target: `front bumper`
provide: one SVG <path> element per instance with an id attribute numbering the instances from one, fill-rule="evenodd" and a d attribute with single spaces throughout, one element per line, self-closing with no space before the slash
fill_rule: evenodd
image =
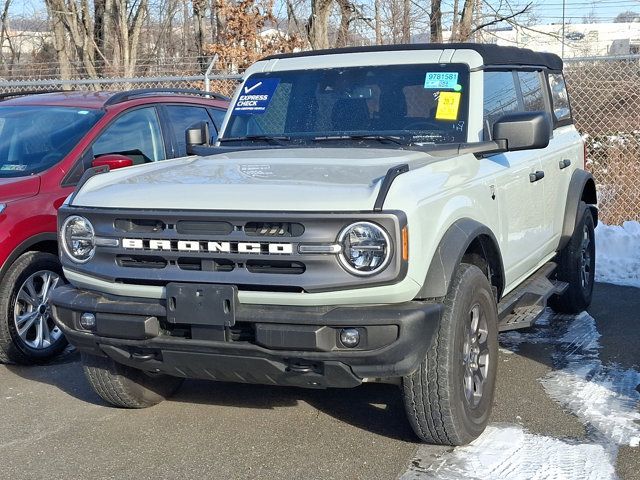
<path id="1" fill-rule="evenodd" d="M 169 321 L 165 301 L 108 295 L 66 285 L 55 289 L 51 299 L 54 318 L 71 343 L 86 353 L 110 357 L 120 363 L 144 370 L 188 378 L 320 388 L 327 387 L 354 387 L 365 381 L 395 378 L 414 372 L 424 358 L 440 321 L 443 305 L 417 302 L 390 305 L 347 307 L 314 307 L 238 305 L 235 310 L 235 321 L 232 326 L 173 323 Z M 339 339 L 341 329 L 348 327 L 358 329 L 361 341 L 355 348 L 346 348 Z M 95 314 L 96 324 L 92 329 L 82 328 L 80 318 L 83 313 Z"/>

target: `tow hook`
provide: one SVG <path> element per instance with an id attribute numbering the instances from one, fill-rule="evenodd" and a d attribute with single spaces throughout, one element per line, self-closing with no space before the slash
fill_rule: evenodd
<path id="1" fill-rule="evenodd" d="M 288 359 L 287 371 L 289 372 L 305 374 L 310 373 L 321 373 L 321 369 L 320 365 L 312 363 L 297 359 Z"/>

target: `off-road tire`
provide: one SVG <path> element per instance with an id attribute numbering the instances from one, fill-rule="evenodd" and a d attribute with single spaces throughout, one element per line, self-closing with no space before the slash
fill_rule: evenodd
<path id="1" fill-rule="evenodd" d="M 48 252 L 26 252 L 15 260 L 0 282 L 0 363 L 13 363 L 26 365 L 44 363 L 56 357 L 65 349 L 68 344 L 67 340 L 63 336 L 51 346 L 38 350 L 31 348 L 23 342 L 18 334 L 14 320 L 14 308 L 16 301 L 16 297 L 25 280 L 31 275 L 39 271 L 44 270 L 55 272 L 62 278 L 63 272 L 59 261 L 57 257 Z"/>
<path id="2" fill-rule="evenodd" d="M 457 270 L 449 291 L 444 300 L 444 312 L 432 344 L 418 370 L 402 379 L 402 389 L 406 413 L 415 433 L 424 442 L 443 445 L 463 445 L 475 440 L 484 430 L 490 417 L 495 387 L 498 348 L 497 333 L 497 306 L 489 281 L 478 267 L 462 263 Z M 482 394 L 475 407 L 465 396 L 464 376 L 466 372 L 464 351 L 470 312 L 477 305 L 485 317 L 487 330 L 485 347 L 489 357 Z"/>
<path id="3" fill-rule="evenodd" d="M 574 314 L 586 310 L 591 303 L 595 279 L 595 239 L 593 215 L 585 203 L 581 201 L 580 208 L 581 216 L 568 243 L 559 253 L 557 257 L 557 279 L 570 284 L 562 295 L 551 298 L 549 304 L 556 312 Z M 585 263 L 589 271 L 585 274 L 589 279 L 583 283 L 583 259 L 585 234 L 589 240 L 588 249 L 588 259 Z"/>
<path id="4" fill-rule="evenodd" d="M 94 390 L 102 399 L 116 407 L 136 409 L 149 407 L 160 403 L 177 391 L 184 379 L 162 374 L 151 374 L 116 362 L 110 358 L 82 353 L 81 357 L 85 376 Z"/>

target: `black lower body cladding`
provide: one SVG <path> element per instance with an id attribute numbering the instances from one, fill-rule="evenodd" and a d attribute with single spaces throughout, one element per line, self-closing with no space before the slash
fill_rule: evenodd
<path id="1" fill-rule="evenodd" d="M 418 302 L 375 306 L 312 307 L 236 305 L 233 325 L 210 325 L 169 322 L 165 301 L 111 296 L 83 290 L 67 285 L 55 290 L 52 296 L 54 318 L 71 343 L 84 353 L 108 357 L 121 364 L 145 371 L 189 378 L 284 385 L 314 388 L 358 386 L 364 379 L 393 378 L 402 377 L 416 370 L 424 358 L 441 316 L 443 305 Z M 341 343 L 340 334 L 346 328 L 357 331 L 358 343 L 350 348 Z M 96 324 L 86 329 L 79 320 L 85 312 L 94 315 Z"/>

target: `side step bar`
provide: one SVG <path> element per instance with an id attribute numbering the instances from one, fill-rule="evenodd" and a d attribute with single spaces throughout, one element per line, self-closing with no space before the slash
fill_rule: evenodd
<path id="1" fill-rule="evenodd" d="M 542 315 L 549 299 L 552 295 L 563 294 L 569 283 L 553 280 L 549 278 L 556 270 L 557 265 L 551 261 L 542 267 L 518 287 L 503 298 L 498 304 L 498 328 L 500 332 L 511 330 L 531 327 Z"/>

